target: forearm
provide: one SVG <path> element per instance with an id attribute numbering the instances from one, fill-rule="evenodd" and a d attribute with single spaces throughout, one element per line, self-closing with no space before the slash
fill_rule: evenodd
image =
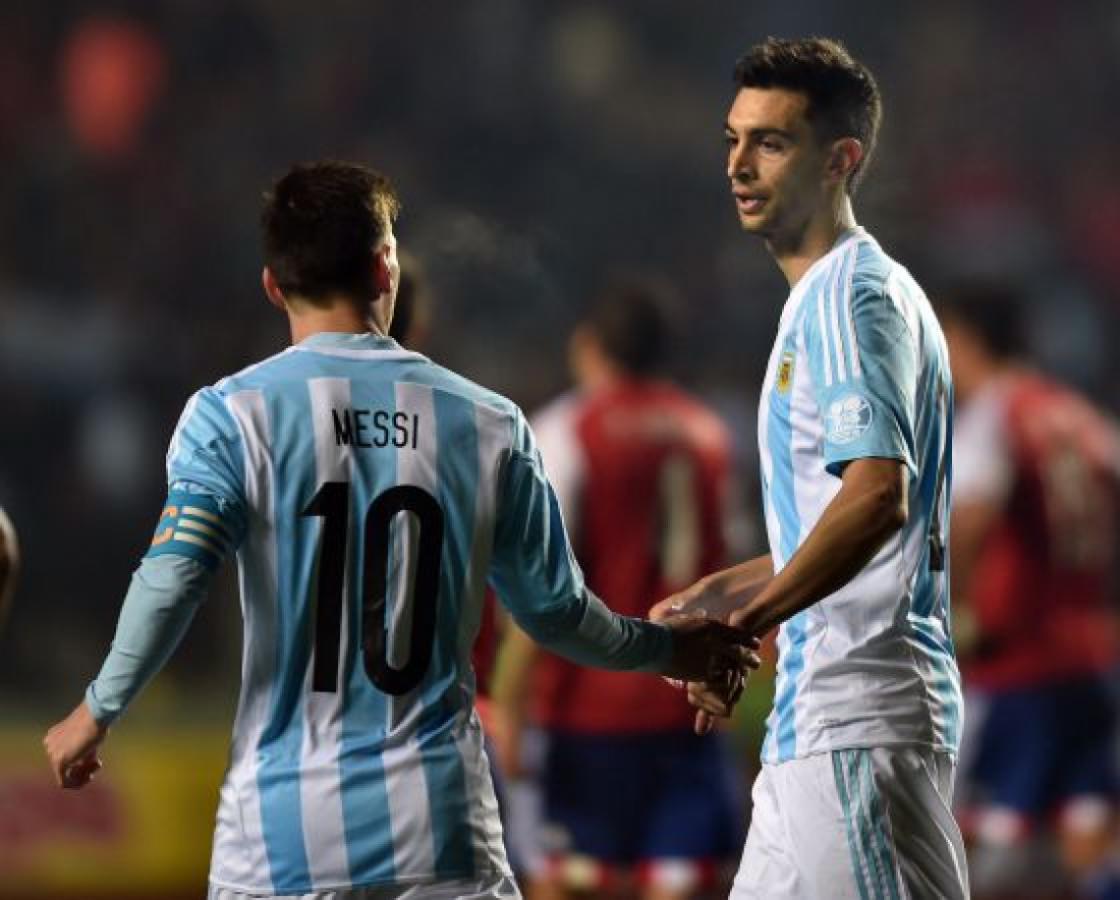
<path id="1" fill-rule="evenodd" d="M 785 567 L 735 614 L 733 622 L 753 634 L 761 635 L 844 586 L 862 570 L 883 545 L 902 525 L 892 506 L 891 498 L 878 492 L 847 494 L 843 489 L 826 509 L 817 524 Z M 729 576 L 726 584 L 718 584 L 721 591 L 734 592 L 737 586 L 733 576 Z"/>
<path id="2" fill-rule="evenodd" d="M 581 665 L 612 670 L 662 671 L 672 656 L 672 635 L 666 627 L 642 620 L 618 615 L 609 610 L 593 593 L 584 588 L 578 598 L 563 606 L 527 615 L 516 615 L 518 624 L 540 645 Z"/>
<path id="3" fill-rule="evenodd" d="M 197 561 L 180 556 L 167 555 L 143 559 L 134 575 L 122 607 L 112 647 L 97 678 L 86 692 L 86 702 L 98 724 L 108 725 L 120 715 L 143 686 L 161 669 L 180 642 L 207 588 L 211 575 L 210 571 Z"/>

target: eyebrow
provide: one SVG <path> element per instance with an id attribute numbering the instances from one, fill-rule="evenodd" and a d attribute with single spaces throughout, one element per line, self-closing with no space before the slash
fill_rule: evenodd
<path id="1" fill-rule="evenodd" d="M 750 129 L 747 133 L 747 138 L 757 139 L 769 136 L 777 136 L 793 142 L 796 138 L 792 133 L 786 130 L 774 127 L 759 127 Z M 724 135 L 729 135 L 738 136 L 738 132 L 728 123 L 725 123 L 724 130 Z"/>

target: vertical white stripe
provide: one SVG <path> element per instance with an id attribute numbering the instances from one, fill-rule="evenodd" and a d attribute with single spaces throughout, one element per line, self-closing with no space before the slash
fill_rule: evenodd
<path id="1" fill-rule="evenodd" d="M 845 316 L 844 317 L 851 350 L 851 362 L 852 378 L 861 378 L 861 369 L 858 344 L 854 324 L 854 315 L 852 311 L 852 285 L 859 247 L 859 242 L 855 241 L 847 252 L 844 264 L 847 268 L 847 275 L 841 288 L 844 301 Z"/>
<path id="2" fill-rule="evenodd" d="M 244 621 L 242 683 L 233 729 L 229 769 L 221 791 L 211 873 L 216 880 L 256 885 L 269 880 L 270 869 L 263 833 L 259 792 L 257 782 L 257 747 L 271 707 L 276 634 L 277 561 L 273 508 L 273 471 L 269 453 L 268 424 L 263 395 L 258 391 L 247 391 L 231 395 L 225 402 L 240 431 L 244 449 L 244 470 L 248 523 L 246 536 L 238 554 L 240 596 Z"/>
<path id="3" fill-rule="evenodd" d="M 470 557 L 466 574 L 464 603 L 459 635 L 459 652 L 460 668 L 466 679 L 469 669 L 472 646 L 477 633 L 485 597 L 486 583 L 492 551 L 498 505 L 499 476 L 506 451 L 512 440 L 511 423 L 508 415 L 486 406 L 476 405 L 475 414 L 478 454 L 478 476 L 476 489 L 475 518 Z M 457 738 L 457 748 L 463 763 L 477 871 L 508 870 L 497 801 L 488 764 L 482 750 L 482 731 L 477 715 L 472 711 L 468 726 Z"/>
<path id="4" fill-rule="evenodd" d="M 389 623 L 386 660 L 393 668 L 403 669 L 409 661 L 413 614 L 413 604 L 402 601 L 414 597 L 414 592 L 418 559 L 419 518 L 410 510 L 402 510 L 395 515 L 389 524 L 392 537 L 392 554 L 396 562 L 394 583 L 388 587 Z"/>
<path id="5" fill-rule="evenodd" d="M 406 695 L 389 697 L 389 733 L 383 757 L 387 795 L 392 827 L 395 867 L 398 872 L 411 874 L 433 872 L 435 867 L 435 855 L 429 793 L 423 766 L 423 751 L 416 738 L 418 722 L 423 710 L 414 691 Z M 398 383 L 395 388 L 397 409 L 418 415 L 417 446 L 400 448 L 397 455 L 397 484 L 417 485 L 438 497 L 436 426 L 431 388 L 419 384 Z M 411 594 L 397 594 L 387 600 L 389 622 L 398 622 L 400 601 L 411 598 Z M 394 521 L 393 532 L 399 532 L 403 520 L 399 515 Z"/>
<path id="6" fill-rule="evenodd" d="M 180 447 L 182 430 L 193 414 L 199 400 L 199 392 L 195 392 L 188 401 L 178 421 L 172 436 L 166 456 L 166 464 L 169 476 L 171 465 Z"/>
<path id="7" fill-rule="evenodd" d="M 300 788 L 303 832 L 312 886 L 334 886 L 340 874 L 349 872 L 339 766 L 345 665 L 349 652 L 347 644 L 349 605 L 344 599 L 351 596 L 350 565 L 344 567 L 343 596 L 337 678 L 338 690 L 333 693 L 312 691 L 313 658 L 305 676 Z M 335 439 L 331 409 L 346 410 L 350 404 L 350 379 L 323 377 L 308 380 L 315 450 L 316 490 L 328 481 L 351 482 L 352 451 L 348 445 L 340 445 Z M 320 527 L 325 527 L 325 520 L 319 519 Z"/>
<path id="8" fill-rule="evenodd" d="M 809 301 L 816 303 L 818 318 L 818 327 L 820 338 L 819 342 L 823 358 L 823 364 L 825 376 L 825 386 L 831 386 L 834 380 L 832 362 L 829 347 L 829 332 L 826 322 L 824 296 L 823 290 Z"/>
<path id="9" fill-rule="evenodd" d="M 840 291 L 843 269 L 844 254 L 839 254 L 826 278 L 827 282 L 827 292 L 829 307 L 829 322 L 831 329 L 832 346 L 835 350 L 836 364 L 836 381 L 840 383 L 846 382 L 848 377 L 843 344 L 841 336 L 839 321 L 839 306 L 843 299 L 840 295 Z"/>

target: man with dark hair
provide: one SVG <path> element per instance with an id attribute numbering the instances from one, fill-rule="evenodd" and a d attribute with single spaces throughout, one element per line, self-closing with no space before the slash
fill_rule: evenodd
<path id="1" fill-rule="evenodd" d="M 1120 430 L 1083 397 L 1023 364 L 1016 336 L 1023 313 L 1016 293 L 1004 286 L 974 283 L 938 296 L 938 311 L 945 328 L 959 403 L 953 453 L 952 570 L 957 646 L 963 657 L 969 719 L 964 742 L 965 830 L 971 841 L 973 884 L 976 898 L 1039 896 L 1050 843 L 1056 834 L 1065 870 L 1077 883 L 1078 896 L 1120 898 L 1112 857 L 1119 784 L 1115 755 L 1117 709 L 1110 682 L 1120 654 L 1115 606 L 1120 542 Z M 1065 885 L 1048 895 L 1069 895 Z"/>
<path id="2" fill-rule="evenodd" d="M 791 898 L 968 897 L 964 849 L 950 806 L 961 718 L 959 678 L 950 633 L 946 550 L 952 388 L 943 333 L 920 287 L 855 220 L 850 196 L 873 150 L 882 108 L 874 77 L 835 40 L 769 40 L 751 49 L 736 67 L 736 93 L 725 122 L 730 187 L 742 230 L 762 238 L 790 285 L 762 389 L 758 424 L 763 496 L 771 553 L 707 577 L 654 610 L 658 616 L 685 609 L 720 613 L 758 636 L 779 625 L 777 687 L 753 798 L 752 820 L 733 894 L 737 898 Z M 738 689 L 733 685 L 689 687 L 702 730 L 712 714 L 727 714 Z"/>
<path id="3" fill-rule="evenodd" d="M 513 775 L 522 767 L 520 737 L 526 717 L 543 736 L 539 778 L 543 798 L 542 865 L 534 874 L 549 890 L 531 896 L 643 897 L 652 900 L 687 900 L 720 884 L 735 855 L 739 832 L 733 775 L 719 734 L 693 735 L 690 710 L 670 686 L 626 673 L 594 673 L 548 653 L 537 653 L 529 637 L 513 628 L 503 644 L 492 692 L 507 730 L 498 732 L 502 764 Z M 577 388 L 549 404 L 533 420 L 548 475 L 556 489 L 577 557 L 591 587 L 612 610 L 625 615 L 645 615 L 656 600 L 728 562 L 724 532 L 730 498 L 730 445 L 724 424 L 706 406 L 661 376 L 668 354 L 667 302 L 655 282 L 628 278 L 611 284 L 575 330 L 570 341 L 570 361 Z"/>
<path id="4" fill-rule="evenodd" d="M 152 542 L 127 594 L 111 651 L 82 703 L 43 740 L 59 786 L 80 789 L 101 766 L 96 753 L 111 724 L 174 650 L 221 560 L 237 552 L 245 627 L 243 678 L 229 767 L 220 797 L 210 877 L 210 898 L 226 900 L 297 895 L 305 900 L 515 897 L 472 696 L 473 678 L 468 661 L 488 578 L 521 626 L 542 643 L 583 663 L 700 676 L 712 670 L 735 678 L 741 666 L 755 662 L 737 630 L 693 619 L 669 629 L 614 615 L 584 586 L 525 418 L 513 403 L 399 347 L 387 334 L 398 285 L 394 192 L 385 177 L 361 166 L 331 162 L 294 167 L 266 196 L 262 222 L 265 249 L 264 292 L 289 319 L 294 346 L 196 393 L 186 406 L 167 453 L 169 493 Z"/>

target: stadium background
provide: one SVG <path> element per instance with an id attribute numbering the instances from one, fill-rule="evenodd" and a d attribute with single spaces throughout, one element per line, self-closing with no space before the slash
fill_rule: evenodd
<path id="1" fill-rule="evenodd" d="M 887 115 L 877 162 L 858 200 L 858 217 L 929 286 L 979 272 L 1021 284 L 1031 300 L 1026 325 L 1036 359 L 1115 410 L 1120 406 L 1120 355 L 1114 351 L 1120 304 L 1120 7 L 1111 0 L 975 2 L 628 0 L 608 4 L 511 0 L 415 3 L 255 0 L 107 3 L 11 0 L 0 6 L 0 493 L 22 534 L 26 571 L 0 640 L 0 897 L 196 896 L 205 873 L 213 809 L 235 691 L 240 636 L 232 578 L 215 591 L 179 654 L 115 734 L 106 756 L 110 768 L 86 796 L 61 795 L 50 786 L 38 743 L 43 730 L 75 703 L 108 645 L 127 578 L 150 535 L 162 498 L 164 445 L 190 392 L 284 345 L 286 329 L 261 296 L 256 221 L 260 189 L 293 161 L 332 156 L 369 162 L 394 178 L 406 203 L 397 236 L 427 267 L 436 305 L 429 354 L 533 408 L 565 385 L 563 335 L 606 275 L 618 268 L 652 270 L 674 281 L 684 299 L 673 369 L 727 414 L 740 438 L 743 470 L 751 474 L 754 400 L 785 286 L 761 247 L 740 237 L 727 196 L 721 128 L 737 53 L 765 35 L 837 34 L 878 73 Z M 745 746 L 757 739 L 757 714 L 747 711 L 740 728 Z M 756 710 L 769 701 L 761 684 L 751 694 Z M 748 478 L 744 503 L 758 508 Z"/>

